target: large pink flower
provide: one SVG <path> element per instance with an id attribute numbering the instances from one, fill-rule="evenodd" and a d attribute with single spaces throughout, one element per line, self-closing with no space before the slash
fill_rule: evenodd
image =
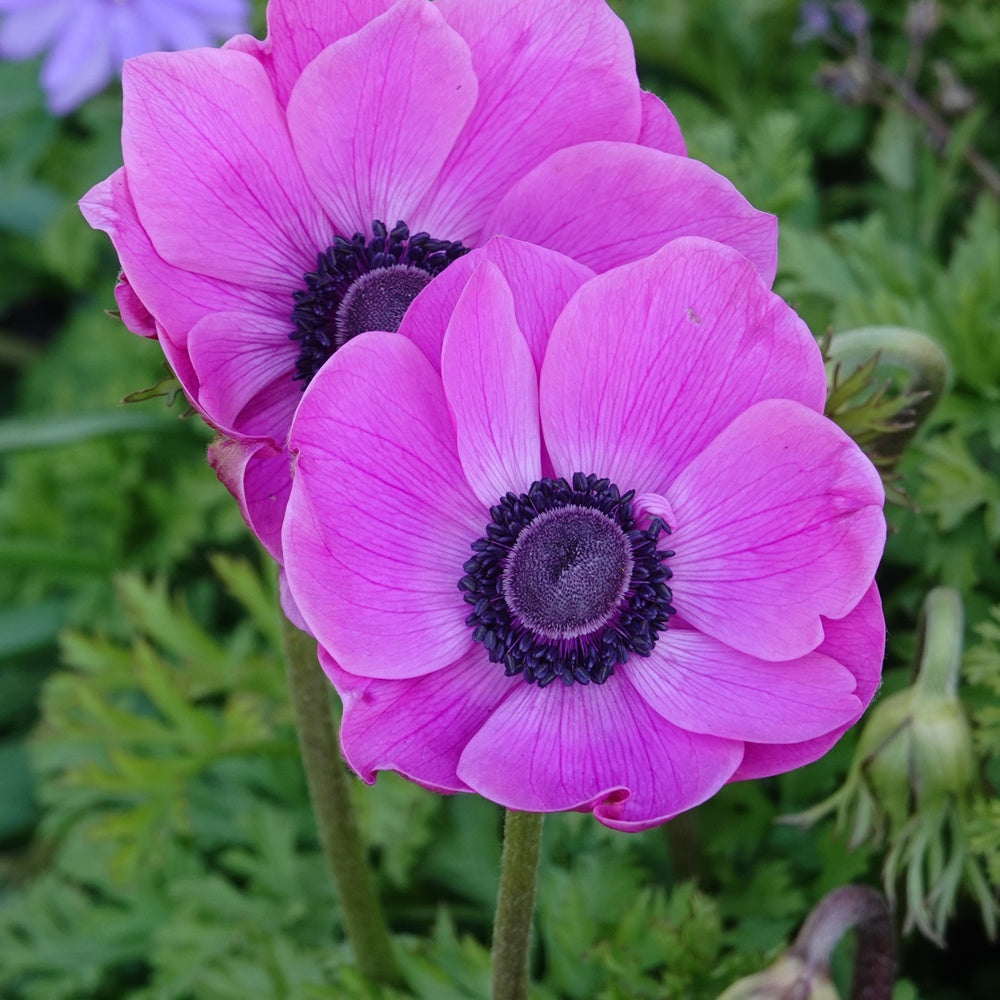
<path id="1" fill-rule="evenodd" d="M 517 810 L 589 810 L 610 827 L 642 829 L 702 802 L 728 781 L 776 773 L 816 759 L 858 718 L 878 686 L 885 627 L 873 578 L 885 538 L 880 477 L 858 447 L 822 414 L 826 383 L 820 352 L 805 326 L 737 251 L 704 239 L 683 237 L 647 258 L 596 276 L 558 254 L 501 238 L 463 259 L 464 280 L 435 283 L 410 307 L 401 334 L 371 333 L 344 346 L 312 381 L 295 416 L 290 441 L 296 464 L 283 537 L 287 583 L 345 705 L 342 740 L 348 760 L 366 781 L 391 768 L 435 790 L 476 792 Z"/>
<path id="2" fill-rule="evenodd" d="M 735 246 L 771 281 L 776 267 L 775 219 L 754 210 L 724 178 L 686 156 L 677 124 L 662 102 L 639 89 L 629 34 L 602 0 L 397 0 L 271 0 L 267 41 L 239 36 L 222 50 L 149 55 L 129 62 L 124 73 L 123 168 L 92 190 L 80 203 L 89 222 L 111 234 L 125 274 L 116 292 L 123 319 L 134 332 L 157 337 L 194 406 L 225 436 L 211 454 L 222 479 L 239 499 L 249 523 L 276 556 L 288 484 L 287 430 L 305 384 L 337 346 L 363 330 L 394 330 L 414 294 L 455 259 L 493 234 L 505 234 L 559 250 L 599 272 L 640 257 L 679 235 L 701 235 Z"/>

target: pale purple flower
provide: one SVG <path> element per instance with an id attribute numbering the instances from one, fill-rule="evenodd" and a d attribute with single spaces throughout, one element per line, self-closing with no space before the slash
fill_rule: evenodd
<path id="1" fill-rule="evenodd" d="M 374 332 L 345 344 L 310 383 L 294 420 L 289 443 L 296 461 L 283 538 L 287 583 L 345 705 L 341 742 L 347 759 L 366 781 L 390 768 L 434 790 L 475 792 L 518 811 L 592 810 L 601 822 L 623 829 L 647 828 L 707 799 L 728 781 L 774 774 L 816 759 L 860 716 L 877 687 L 886 633 L 873 577 L 885 540 L 881 478 L 856 444 L 823 415 L 826 381 L 820 350 L 804 324 L 736 250 L 701 238 L 681 238 L 648 257 L 595 276 L 579 263 L 535 246 L 499 239 L 465 257 L 414 301 L 397 334 Z"/>
<path id="2" fill-rule="evenodd" d="M 248 28 L 249 0 L 0 0 L 0 57 L 8 59 L 30 58 L 47 51 L 40 76 L 49 109 L 56 114 L 65 114 L 102 89 L 120 73 L 124 59 L 158 50 L 173 50 L 207 46 Z"/>
<path id="3" fill-rule="evenodd" d="M 467 250 L 500 233 L 556 249 L 599 271 L 639 258 L 679 235 L 702 235 L 731 245 L 747 256 L 769 283 L 776 268 L 776 227 L 774 217 L 755 211 L 725 178 L 687 157 L 676 121 L 661 101 L 639 88 L 629 33 L 602 0 L 397 0 L 271 0 L 267 41 L 238 36 L 222 50 L 150 55 L 130 62 L 124 74 L 124 167 L 86 196 L 81 206 L 91 224 L 111 234 L 125 274 L 116 294 L 123 319 L 134 332 L 157 337 L 193 404 L 223 435 L 210 457 L 260 539 L 280 559 L 280 526 L 290 482 L 286 435 L 304 386 L 339 343 L 367 329 L 394 329 L 415 293 Z"/>

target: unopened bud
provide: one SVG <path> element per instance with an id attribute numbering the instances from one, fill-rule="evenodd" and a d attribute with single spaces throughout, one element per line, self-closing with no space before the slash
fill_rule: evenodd
<path id="1" fill-rule="evenodd" d="M 841 1000 L 825 970 L 810 970 L 802 959 L 785 952 L 770 968 L 744 978 L 731 985 L 717 1000 Z"/>

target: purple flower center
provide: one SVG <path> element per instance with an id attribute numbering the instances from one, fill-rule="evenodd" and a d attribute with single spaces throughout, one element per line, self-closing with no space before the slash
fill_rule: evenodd
<path id="1" fill-rule="evenodd" d="M 484 645 L 492 662 L 504 662 L 506 675 L 521 674 L 525 680 L 543 687 L 558 679 L 567 684 L 603 683 L 632 653 L 648 657 L 674 610 L 668 581 L 672 573 L 662 564 L 673 552 L 657 548 L 659 536 L 670 531 L 661 518 L 653 518 L 648 529 L 638 529 L 632 511 L 633 490 L 623 494 L 608 480 L 576 472 L 571 480 L 545 478 L 533 484 L 525 495 L 506 494 L 491 511 L 485 535 L 471 544 L 475 555 L 462 566 L 465 573 L 458 585 L 472 609 L 465 622 L 473 629 L 473 638 Z"/>
<path id="2" fill-rule="evenodd" d="M 357 335 L 370 330 L 396 331 L 408 306 L 430 280 L 468 250 L 462 243 L 435 239 L 423 232 L 411 236 L 407 225 L 400 220 L 390 232 L 381 220 L 372 222 L 373 237 L 369 239 L 358 231 L 350 240 L 337 235 L 332 245 L 318 255 L 316 271 L 303 275 L 304 288 L 295 291 L 292 320 L 296 328 L 289 338 L 300 343 L 295 379 L 303 382 L 303 389 L 335 350 Z"/>
<path id="3" fill-rule="evenodd" d="M 627 591 L 634 563 L 631 544 L 618 524 L 599 510 L 589 507 L 567 506 L 542 512 L 521 531 L 507 560 L 503 574 L 501 591 L 511 612 L 536 634 L 555 640 L 568 639 L 589 634 L 606 625 Z"/>

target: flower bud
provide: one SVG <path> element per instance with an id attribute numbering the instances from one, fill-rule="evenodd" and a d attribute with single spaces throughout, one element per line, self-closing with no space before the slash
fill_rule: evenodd
<path id="1" fill-rule="evenodd" d="M 728 988 L 717 1000 L 841 1000 L 825 970 L 810 970 L 801 958 L 785 952 L 774 964 L 764 971 L 742 978 Z"/>

